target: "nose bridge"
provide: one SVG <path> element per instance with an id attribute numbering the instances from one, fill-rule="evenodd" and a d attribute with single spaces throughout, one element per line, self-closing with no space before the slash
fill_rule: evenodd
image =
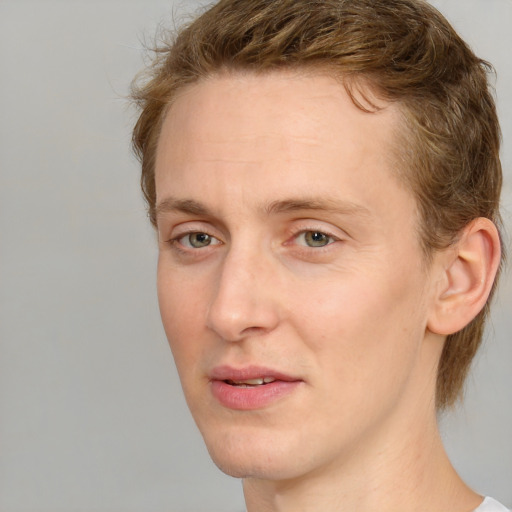
<path id="1" fill-rule="evenodd" d="M 209 328 L 213 330 L 221 337 L 227 341 L 238 341 L 250 335 L 263 334 L 273 329 L 278 322 L 278 312 L 276 308 L 274 291 L 272 285 L 274 283 L 275 263 L 259 249 L 251 244 L 241 244 L 231 246 L 223 260 L 218 275 L 215 292 L 209 307 L 207 322 Z"/>

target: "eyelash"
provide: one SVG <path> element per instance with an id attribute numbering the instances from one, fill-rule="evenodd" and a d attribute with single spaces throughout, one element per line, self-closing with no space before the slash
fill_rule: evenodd
<path id="1" fill-rule="evenodd" d="M 301 229 L 293 234 L 290 240 L 297 241 L 301 236 L 305 237 L 308 233 L 317 234 L 323 235 L 328 238 L 328 242 L 325 245 L 313 246 L 305 244 L 298 244 L 301 248 L 306 249 L 313 249 L 316 251 L 327 248 L 327 247 L 335 242 L 339 241 L 340 239 L 331 233 L 327 231 L 320 229 L 314 229 Z"/>
<path id="2" fill-rule="evenodd" d="M 218 241 L 218 243 L 210 244 L 203 247 L 207 248 L 213 245 L 220 245 L 223 243 L 218 238 L 210 234 L 206 231 L 194 230 L 182 233 L 166 241 L 172 248 L 180 253 L 189 255 L 191 251 L 199 250 L 201 248 L 196 248 L 184 246 L 180 241 L 185 238 L 194 235 L 200 235 L 204 234 L 213 239 Z"/>
<path id="3" fill-rule="evenodd" d="M 191 231 L 182 233 L 170 239 L 165 242 L 174 248 L 175 250 L 183 254 L 189 254 L 193 251 L 201 249 L 206 249 L 214 245 L 222 245 L 223 242 L 206 231 L 192 230 Z M 290 245 L 298 240 L 300 236 L 305 236 L 309 233 L 311 233 L 323 235 L 328 238 L 328 242 L 324 245 L 314 246 L 296 243 L 301 250 L 306 251 L 312 248 L 316 253 L 326 249 L 335 242 L 340 241 L 340 238 L 325 230 L 315 228 L 302 228 L 291 233 L 291 235 L 283 245 Z M 216 243 L 211 243 L 202 247 L 188 247 L 183 245 L 180 240 L 193 235 L 203 235 L 203 234 L 218 242 Z"/>

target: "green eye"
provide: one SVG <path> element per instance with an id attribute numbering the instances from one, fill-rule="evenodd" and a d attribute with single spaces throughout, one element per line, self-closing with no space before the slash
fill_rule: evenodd
<path id="1" fill-rule="evenodd" d="M 208 234 L 198 232 L 200 233 L 192 233 L 185 236 L 182 240 L 183 245 L 188 246 L 192 248 L 202 248 L 208 246 L 212 243 L 212 237 Z"/>
<path id="2" fill-rule="evenodd" d="M 333 241 L 333 238 L 325 233 L 316 231 L 308 231 L 301 234 L 299 238 L 302 238 L 305 244 L 310 247 L 322 247 L 327 245 Z"/>

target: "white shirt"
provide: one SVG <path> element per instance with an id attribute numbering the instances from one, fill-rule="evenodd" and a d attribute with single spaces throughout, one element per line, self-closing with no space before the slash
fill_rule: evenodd
<path id="1" fill-rule="evenodd" d="M 474 512 L 512 512 L 500 503 L 492 498 L 486 497 L 481 504 Z"/>
<path id="2" fill-rule="evenodd" d="M 510 510 L 500 503 L 492 498 L 486 496 L 483 501 L 479 507 L 472 512 L 512 512 L 511 510 Z"/>

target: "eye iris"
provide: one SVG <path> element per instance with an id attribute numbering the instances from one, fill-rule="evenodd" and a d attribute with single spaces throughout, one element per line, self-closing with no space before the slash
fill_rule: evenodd
<path id="1" fill-rule="evenodd" d="M 321 247 L 327 245 L 329 242 L 330 237 L 324 233 L 311 231 L 306 233 L 305 234 L 305 240 L 308 245 L 314 247 Z"/>
<path id="2" fill-rule="evenodd" d="M 189 236 L 189 240 L 192 247 L 197 248 L 205 247 L 211 244 L 211 236 L 205 233 L 194 233 L 190 235 Z"/>

